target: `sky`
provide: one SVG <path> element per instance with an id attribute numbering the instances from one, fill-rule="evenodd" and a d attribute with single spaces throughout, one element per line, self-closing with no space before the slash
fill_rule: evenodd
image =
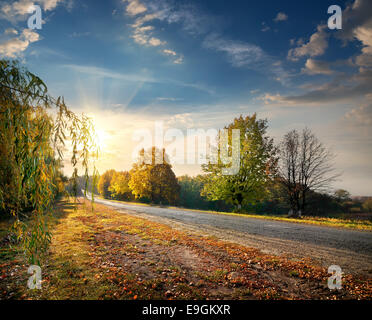
<path id="1" fill-rule="evenodd" d="M 52 0 L 28 0 L 0 1 L 0 58 L 17 59 L 28 69 L 42 78 L 53 96 L 62 96 L 73 111 L 87 114 L 93 118 L 100 140 L 101 156 L 97 164 L 100 173 L 107 169 L 129 170 L 133 161 L 132 154 L 139 142 L 133 140 L 136 130 L 153 127 L 161 121 L 165 128 L 176 128 L 186 132 L 190 128 L 219 129 L 230 123 L 236 116 L 257 114 L 259 118 L 268 120 L 268 132 L 278 144 L 285 133 L 292 129 L 310 128 L 322 142 L 335 153 L 335 168 L 342 174 L 333 187 L 346 189 L 354 195 L 372 196 L 372 0 L 331 1 L 321 0 L 298 1 L 290 0 L 231 1 L 215 0 L 111 0 L 104 1 Z M 339 5 L 342 10 L 342 29 L 329 29 L 327 23 L 330 16 L 327 12 L 329 5 Z M 31 14 L 27 10 L 33 5 L 41 6 L 43 23 L 41 29 L 29 29 L 27 22 Z M 190 164 L 176 165 L 174 169 L 177 175 L 201 173 L 200 166 Z M 72 170 L 66 162 L 65 170 L 68 175 Z"/>

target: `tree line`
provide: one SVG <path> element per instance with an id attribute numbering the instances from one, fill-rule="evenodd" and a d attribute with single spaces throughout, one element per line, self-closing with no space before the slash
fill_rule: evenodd
<path id="1" fill-rule="evenodd" d="M 315 135 L 310 129 L 292 130 L 285 134 L 279 144 L 275 144 L 273 139 L 267 134 L 268 124 L 267 120 L 258 119 L 256 113 L 251 116 L 237 117 L 226 128 L 230 134 L 230 139 L 227 146 L 229 154 L 231 155 L 231 130 L 240 129 L 240 169 L 236 175 L 223 175 L 223 169 L 229 167 L 220 161 L 216 163 L 208 163 L 202 166 L 203 174 L 192 177 L 187 175 L 176 177 L 164 151 L 154 147 L 149 150 L 142 150 L 139 155 L 139 160 L 135 163 L 130 171 L 122 171 L 108 170 L 100 177 L 97 190 L 103 197 L 120 200 L 179 206 L 187 208 L 221 211 L 248 212 L 272 214 L 288 214 L 294 217 L 305 215 L 326 215 L 345 212 L 369 210 L 368 203 L 364 204 L 352 200 L 349 193 L 343 189 L 331 194 L 331 186 L 339 175 L 334 168 L 334 155 Z M 154 164 L 157 156 L 163 157 L 163 164 Z"/>

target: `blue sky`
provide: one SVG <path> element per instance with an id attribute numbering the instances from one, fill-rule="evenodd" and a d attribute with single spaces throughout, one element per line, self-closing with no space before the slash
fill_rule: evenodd
<path id="1" fill-rule="evenodd" d="M 368 0 L 336 1 L 283 1 L 237 1 L 130 0 L 98 1 L 56 0 L 17 0 L 13 1 L 0 1 L 0 54 L 2 58 L 18 59 L 46 82 L 52 94 L 56 96 L 63 95 L 73 110 L 91 114 L 106 138 L 106 149 L 100 168 L 130 169 L 131 160 L 128 154 L 132 132 L 137 128 L 153 126 L 153 122 L 161 120 L 168 126 L 180 128 L 220 128 L 229 123 L 235 116 L 257 112 L 260 117 L 269 119 L 269 132 L 278 142 L 286 131 L 309 126 L 324 143 L 336 153 L 336 168 L 344 174 L 334 187 L 343 187 L 356 195 L 371 195 L 372 148 L 372 2 Z M 343 9 L 343 30 L 329 30 L 327 8 L 335 3 Z M 41 30 L 27 30 L 28 9 L 33 3 L 42 7 L 43 26 Z M 198 173 L 198 167 L 175 166 L 176 174 Z"/>

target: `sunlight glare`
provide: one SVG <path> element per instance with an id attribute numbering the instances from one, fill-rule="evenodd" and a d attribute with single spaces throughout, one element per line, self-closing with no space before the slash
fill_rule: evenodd
<path id="1" fill-rule="evenodd" d="M 103 130 L 102 129 L 98 129 L 96 132 L 96 141 L 97 145 L 101 151 L 101 152 L 104 151 L 107 146 L 107 142 L 108 134 Z"/>

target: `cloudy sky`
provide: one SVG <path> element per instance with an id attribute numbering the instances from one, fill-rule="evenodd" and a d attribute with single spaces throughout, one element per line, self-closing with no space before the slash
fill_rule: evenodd
<path id="1" fill-rule="evenodd" d="M 347 189 L 354 195 L 372 195 L 372 0 L 331 1 L 321 0 L 302 1 L 278 0 L 233 0 L 229 1 L 217 0 L 115 0 L 111 1 L 43 0 L 0 1 L 0 57 L 18 60 L 45 81 L 54 97 L 62 95 L 74 111 L 87 113 L 92 116 L 101 137 L 102 153 L 98 168 L 102 171 L 109 168 L 121 170 L 130 168 L 134 144 L 132 140 L 134 129 L 153 128 L 155 121 L 162 121 L 167 128 L 220 128 L 229 123 L 235 116 L 255 113 L 269 121 L 269 133 L 278 141 L 290 129 L 301 129 L 307 126 L 336 154 L 336 168 L 343 174 L 335 186 Z M 329 5 L 339 4 L 343 11 L 342 30 L 329 30 L 327 25 Z M 41 31 L 27 29 L 28 9 L 34 4 L 41 6 L 43 22 Z M 200 167 L 189 165 L 175 165 L 176 174 L 197 174 Z"/>

